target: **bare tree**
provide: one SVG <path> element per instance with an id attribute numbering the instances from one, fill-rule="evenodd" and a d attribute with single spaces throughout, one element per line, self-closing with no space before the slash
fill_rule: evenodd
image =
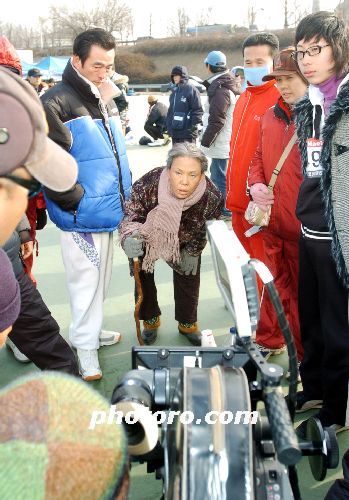
<path id="1" fill-rule="evenodd" d="M 256 4 L 256 0 L 249 0 L 248 3 L 248 9 L 247 13 L 248 21 L 248 26 L 250 27 L 255 25 L 256 24 L 257 10 Z"/>
<path id="2" fill-rule="evenodd" d="M 208 25 L 211 23 L 212 13 L 213 7 L 211 6 L 204 9 L 201 9 L 201 10 L 197 19 L 197 26 L 203 26 Z"/>
<path id="3" fill-rule="evenodd" d="M 54 39 L 58 45 L 66 45 L 69 39 L 72 44 L 73 39 L 81 32 L 93 27 L 99 27 L 116 34 L 122 40 L 125 36 L 128 37 L 133 31 L 133 27 L 134 23 L 131 9 L 124 3 L 122 3 L 118 0 L 100 0 L 96 6 L 90 10 L 74 10 L 64 6 L 51 6 L 49 12 L 49 19 L 51 23 L 51 33 L 52 43 Z"/>
<path id="4" fill-rule="evenodd" d="M 304 2 L 301 0 L 293 0 L 293 3 L 289 0 L 284 0 L 284 28 L 296 27 L 302 18 L 309 14 L 309 9 L 304 7 Z"/>
<path id="5" fill-rule="evenodd" d="M 179 36 L 185 36 L 187 28 L 189 24 L 190 20 L 189 16 L 188 16 L 184 7 L 181 7 L 177 9 L 178 32 L 179 31 Z"/>
<path id="6" fill-rule="evenodd" d="M 289 27 L 288 20 L 288 0 L 284 0 L 284 29 L 287 29 Z"/>

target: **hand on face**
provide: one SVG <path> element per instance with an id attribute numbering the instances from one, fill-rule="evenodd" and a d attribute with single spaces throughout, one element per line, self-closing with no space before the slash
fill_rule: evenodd
<path id="1" fill-rule="evenodd" d="M 33 241 L 31 241 L 21 244 L 21 253 L 23 260 L 25 260 L 31 256 L 33 252 Z"/>

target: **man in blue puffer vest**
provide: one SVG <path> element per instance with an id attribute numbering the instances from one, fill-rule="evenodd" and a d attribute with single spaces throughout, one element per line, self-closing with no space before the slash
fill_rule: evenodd
<path id="1" fill-rule="evenodd" d="M 166 123 L 168 132 L 172 139 L 172 144 L 183 142 L 195 143 L 198 136 L 198 125 L 202 125 L 202 119 L 203 111 L 199 91 L 193 85 L 188 82 L 188 72 L 186 66 L 175 66 L 171 72 L 171 80 L 174 85 L 169 100 L 170 104 Z"/>
<path id="2" fill-rule="evenodd" d="M 120 333 L 102 331 L 103 311 L 103 302 L 106 295 L 111 275 L 113 248 L 113 232 L 118 226 L 123 216 L 125 200 L 129 197 L 131 178 L 122 131 L 117 109 L 112 98 L 118 95 L 118 88 L 107 78 L 115 59 L 115 41 L 112 35 L 102 29 L 96 28 L 80 33 L 74 41 L 72 58 L 68 62 L 63 74 L 61 82 L 46 92 L 42 98 L 49 127 L 49 137 L 69 152 L 75 159 L 79 168 L 78 181 L 68 192 L 58 193 L 45 188 L 46 205 L 51 219 L 61 231 L 62 256 L 66 272 L 72 315 L 72 320 L 69 330 L 70 341 L 77 350 L 80 372 L 84 380 L 96 380 L 102 377 L 98 359 L 98 348 L 103 345 L 110 345 L 120 340 Z"/>

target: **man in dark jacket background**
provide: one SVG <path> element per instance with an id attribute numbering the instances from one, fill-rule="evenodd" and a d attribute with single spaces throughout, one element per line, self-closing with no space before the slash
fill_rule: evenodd
<path id="1" fill-rule="evenodd" d="M 158 146 L 167 145 L 170 141 L 169 135 L 166 132 L 166 122 L 168 110 L 168 106 L 161 102 L 159 102 L 157 97 L 153 95 L 148 95 L 149 110 L 148 115 L 144 126 L 144 130 L 155 140 L 147 145 L 152 146 Z"/>
<path id="2" fill-rule="evenodd" d="M 236 98 L 233 91 L 234 87 L 234 79 L 227 67 L 226 55 L 219 51 L 212 51 L 207 56 L 204 62 L 210 76 L 204 83 L 207 89 L 208 99 L 205 104 L 204 108 L 203 125 L 203 133 L 201 141 L 201 146 L 204 153 L 212 159 L 210 167 L 211 179 L 222 194 L 225 202 L 226 200 L 226 173 L 229 157 L 233 115 Z M 223 208 L 222 217 L 231 218 L 231 213 L 225 208 Z"/>
<path id="3" fill-rule="evenodd" d="M 172 139 L 173 144 L 180 142 L 196 142 L 198 135 L 198 125 L 202 125 L 202 119 L 203 111 L 199 91 L 192 85 L 188 81 L 188 72 L 186 66 L 175 66 L 171 72 L 171 80 L 174 85 L 170 99 L 170 105 L 167 117 L 167 130 Z"/>

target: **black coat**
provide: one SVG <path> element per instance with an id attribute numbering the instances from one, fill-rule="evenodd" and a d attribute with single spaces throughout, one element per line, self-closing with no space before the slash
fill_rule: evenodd
<path id="1" fill-rule="evenodd" d="M 82 79 L 74 69 L 69 60 L 62 75 L 62 81 L 57 84 L 46 92 L 41 98 L 44 107 L 49 128 L 49 138 L 69 152 L 71 147 L 72 139 L 69 129 L 63 125 L 64 123 L 75 118 L 85 116 L 90 116 L 94 119 L 105 119 L 100 106 L 100 99 L 94 95 L 89 84 Z M 70 211 L 74 211 L 83 197 L 84 191 L 81 184 L 77 183 L 70 190 L 60 193 L 44 188 L 46 196 L 59 205 L 63 210 Z M 113 100 L 105 106 L 105 112 L 110 116 L 117 113 L 117 107 Z"/>
<path id="2" fill-rule="evenodd" d="M 151 108 L 150 112 L 145 123 L 145 127 L 147 126 L 151 126 L 155 125 L 159 127 L 159 128 L 163 130 L 166 129 L 166 122 L 168 110 L 168 106 L 167 106 L 161 102 L 157 101 Z"/>
<path id="3" fill-rule="evenodd" d="M 170 96 L 170 104 L 167 116 L 167 129 L 172 138 L 179 139 L 186 139 L 190 140 L 197 135 L 196 126 L 202 123 L 203 108 L 202 107 L 199 91 L 192 85 L 188 81 L 188 74 L 187 69 L 183 66 L 176 66 L 171 72 L 182 76 L 179 84 L 175 85 Z"/>
<path id="4" fill-rule="evenodd" d="M 348 200 L 342 204 L 342 195 L 349 191 L 349 172 L 338 172 L 349 163 L 349 83 L 345 83 L 341 88 L 335 100 L 331 106 L 329 114 L 326 119 L 322 132 L 323 145 L 320 160 L 323 170 L 323 176 L 313 191 L 314 196 L 318 191 L 317 203 L 321 205 L 323 223 L 332 236 L 332 253 L 336 266 L 337 271 L 345 286 L 349 287 L 349 267 L 343 255 L 349 255 L 348 231 L 347 222 L 349 218 Z M 306 139 L 312 136 L 313 116 L 313 107 L 307 95 L 295 107 L 297 131 L 302 159 L 303 174 L 305 173 L 307 162 L 307 148 Z M 343 174 L 343 180 L 338 190 L 334 191 L 333 177 L 339 174 Z M 338 128 L 348 130 L 347 134 L 340 133 L 338 138 Z"/>

